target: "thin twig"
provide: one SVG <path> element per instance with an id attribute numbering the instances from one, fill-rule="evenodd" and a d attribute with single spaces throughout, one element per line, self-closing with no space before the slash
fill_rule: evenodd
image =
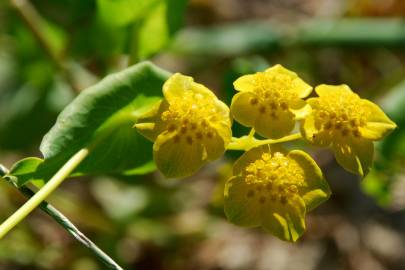
<path id="1" fill-rule="evenodd" d="M 56 66 L 62 73 L 66 79 L 68 83 L 76 93 L 79 93 L 81 89 L 76 82 L 74 77 L 69 70 L 66 59 L 63 58 L 63 53 L 56 50 L 51 44 L 48 39 L 44 34 L 43 28 L 45 24 L 44 20 L 30 2 L 26 0 L 11 0 L 11 4 L 16 10 L 27 26 L 31 31 L 38 42 L 45 52 Z"/>
<path id="2" fill-rule="evenodd" d="M 104 264 L 110 269 L 118 269 L 123 270 L 119 265 L 88 238 L 65 216 L 53 206 L 46 202 L 42 202 L 40 205 L 41 209 L 50 216 L 56 221 L 70 234 L 77 240 L 85 246 Z M 27 187 L 22 187 L 18 189 L 28 198 L 32 197 L 35 193 Z"/>
<path id="3" fill-rule="evenodd" d="M 41 210 L 42 210 L 51 217 L 67 231 L 71 235 L 83 245 L 91 251 L 93 255 L 97 257 L 108 269 L 123 270 L 119 265 L 87 237 L 64 215 L 54 207 L 50 204 L 45 201 L 43 201 L 39 206 Z M 32 190 L 25 186 L 21 187 L 17 187 L 8 177 L 4 177 L 8 174 L 8 169 L 0 164 L 0 177 L 19 190 L 25 197 L 30 198 L 35 194 Z"/>

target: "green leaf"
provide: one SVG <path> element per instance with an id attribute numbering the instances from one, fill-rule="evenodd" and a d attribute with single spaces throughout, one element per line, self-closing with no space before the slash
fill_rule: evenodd
<path id="1" fill-rule="evenodd" d="M 37 169 L 40 164 L 42 164 L 43 160 L 39 158 L 33 157 L 29 157 L 21 160 L 15 163 L 11 169 L 9 173 L 10 174 L 17 177 L 20 176 L 34 173 Z"/>
<path id="2" fill-rule="evenodd" d="M 122 172 L 122 174 L 127 176 L 136 175 L 141 175 L 146 174 L 153 171 L 157 169 L 156 166 L 155 162 L 152 160 L 149 162 L 144 164 L 144 165 Z"/>
<path id="3" fill-rule="evenodd" d="M 274 49 L 282 48 L 293 49 L 297 46 L 327 46 L 331 45 L 360 47 L 369 46 L 402 46 L 405 42 L 405 35 L 404 20 L 401 18 L 383 18 L 379 19 L 357 18 L 347 18 L 335 20 L 323 19 L 316 18 L 292 27 L 287 24 L 274 23 L 262 21 L 249 21 L 217 26 L 199 27 L 192 26 L 180 32 L 175 39 L 172 47 L 173 51 L 182 54 L 201 56 L 201 55 L 215 57 L 232 56 L 246 54 L 253 52 L 274 51 Z"/>
<path id="4" fill-rule="evenodd" d="M 21 160 L 15 163 L 11 169 L 9 173 L 9 176 L 13 176 L 10 178 L 19 186 L 20 186 L 29 180 L 31 180 L 31 184 L 32 183 L 39 188 L 43 186 L 45 180 L 41 179 L 36 179 L 36 172 L 39 166 L 43 163 L 43 159 L 38 158 L 34 157 L 29 157 Z"/>
<path id="5" fill-rule="evenodd" d="M 376 147 L 376 156 L 373 168 L 364 180 L 363 180 L 361 185 L 363 192 L 374 198 L 379 205 L 385 207 L 391 203 L 392 197 L 391 192 L 393 186 L 402 167 L 402 161 L 405 156 L 405 131 L 404 127 L 405 121 L 405 81 L 403 81 L 394 87 L 384 96 L 379 100 L 382 108 L 386 113 L 398 126 L 395 130 L 381 141 L 377 142 Z"/>
<path id="6" fill-rule="evenodd" d="M 22 174 L 18 176 L 20 186 L 33 179 L 42 179 L 47 180 L 73 155 L 82 148 L 91 148 L 91 153 L 78 167 L 72 175 L 97 174 L 113 173 L 118 174 L 143 174 L 153 170 L 155 166 L 151 166 L 152 156 L 152 147 L 151 143 L 138 134 L 133 127 L 139 116 L 149 109 L 152 104 L 160 100 L 162 94 L 161 89 L 164 82 L 170 74 L 148 62 L 143 62 L 118 73 L 110 75 L 95 85 L 85 90 L 70 104 L 64 109 L 57 119 L 56 123 L 43 139 L 40 149 L 44 156 L 44 162 L 39 165 L 35 173 Z"/>
<path id="7" fill-rule="evenodd" d="M 147 13 L 156 3 L 162 0 L 97 0 L 98 15 L 103 22 L 107 23 L 112 26 L 119 26 L 117 27 L 125 26 L 146 15 Z"/>
<path id="8" fill-rule="evenodd" d="M 361 183 L 361 187 L 364 192 L 368 195 L 374 198 L 379 205 L 385 207 L 383 206 L 388 206 L 391 201 L 391 197 L 390 188 L 392 184 L 392 175 L 384 171 L 379 171 L 376 169 L 370 171 L 370 173 L 365 177 Z"/>
<path id="9" fill-rule="evenodd" d="M 405 109 L 405 80 L 403 80 L 389 91 L 382 99 L 380 103 L 383 109 L 390 118 L 399 125 L 399 129 L 405 122 L 405 113 L 404 115 Z"/>
<path id="10" fill-rule="evenodd" d="M 378 19 L 370 18 L 344 18 L 337 20 L 313 19 L 299 26 L 296 38 L 296 42 L 312 45 L 328 45 L 332 44 L 337 45 L 367 46 L 374 45 L 400 45 L 404 43 L 404 38 L 405 30 L 403 26 L 404 21 L 399 18 L 382 18 Z M 372 32 L 368 30 L 372 28 Z"/>
<path id="11" fill-rule="evenodd" d="M 132 52 L 137 54 L 140 59 L 144 59 L 154 54 L 166 46 L 169 42 L 171 38 L 183 23 L 184 14 L 187 1 L 185 0 L 160 0 L 150 11 L 147 17 L 144 18 L 138 27 L 138 37 L 137 52 Z"/>
<path id="12" fill-rule="evenodd" d="M 227 56 L 233 56 L 255 51 L 267 51 L 279 47 L 281 44 L 282 37 L 278 26 L 274 26 L 267 23 L 253 22 L 240 23 L 225 25 L 210 27 L 191 27 L 180 32 L 174 40 L 172 48 L 177 53 L 190 55 Z"/>
<path id="13" fill-rule="evenodd" d="M 98 0 L 97 3 L 98 12 L 97 16 L 99 24 L 103 25 L 108 29 L 114 29 L 113 33 L 125 31 L 126 33 L 131 34 L 130 49 L 131 58 L 134 62 L 140 59 L 145 59 L 151 56 L 167 46 L 169 42 L 178 29 L 182 27 L 187 0 Z"/>
<path id="14" fill-rule="evenodd" d="M 377 144 L 377 149 L 386 160 L 393 160 L 397 156 L 404 156 L 403 152 L 400 150 L 404 149 L 403 138 L 405 138 L 405 127 L 404 129 L 405 121 L 405 80 L 404 80 L 390 90 L 380 101 L 381 107 L 392 120 L 397 124 L 397 128 L 388 136 L 382 141 Z"/>

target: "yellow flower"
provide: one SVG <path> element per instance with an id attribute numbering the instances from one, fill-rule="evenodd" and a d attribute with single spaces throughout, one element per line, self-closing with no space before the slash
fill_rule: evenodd
<path id="1" fill-rule="evenodd" d="M 241 91 L 233 97 L 231 108 L 231 113 L 234 119 L 243 125 L 254 128 L 258 134 L 270 138 L 279 138 L 288 134 L 294 129 L 296 119 L 301 119 L 307 114 L 310 108 L 302 98 L 306 97 L 312 92 L 312 87 L 299 78 L 297 74 L 279 65 L 276 65 L 260 73 L 245 75 L 237 79 L 234 83 L 235 90 Z"/>
<path id="2" fill-rule="evenodd" d="M 301 126 L 301 130 L 303 137 L 311 143 L 318 146 L 329 147 L 333 150 L 337 161 L 342 167 L 349 171 L 363 176 L 367 174 L 372 164 L 374 147 L 373 141 L 380 140 L 392 130 L 396 128 L 396 124 L 389 119 L 377 105 L 367 100 L 360 98 L 357 94 L 353 93 L 347 85 L 319 85 L 315 90 L 319 97 L 306 100 L 312 106 L 312 112 L 303 122 Z"/>
<path id="3" fill-rule="evenodd" d="M 265 145 L 250 150 L 241 156 L 236 162 L 233 169 L 233 177 L 228 180 L 225 189 L 225 212 L 228 219 L 233 223 L 241 226 L 250 227 L 262 226 L 267 231 L 273 234 L 282 240 L 294 242 L 305 232 L 305 214 L 329 198 L 330 192 L 329 186 L 324 179 L 321 171 L 313 159 L 303 151 L 295 150 L 288 152 L 276 144 L 271 146 Z"/>
<path id="4" fill-rule="evenodd" d="M 164 99 L 157 104 L 152 110 L 141 117 L 135 126 L 141 134 L 154 142 L 153 150 L 154 152 L 154 159 L 159 170 L 167 177 L 183 177 L 188 176 L 194 173 L 207 162 L 217 159 L 222 155 L 231 139 L 231 124 L 228 107 L 216 97 L 214 93 L 204 86 L 194 82 L 193 78 L 177 73 L 168 78 L 163 87 Z"/>

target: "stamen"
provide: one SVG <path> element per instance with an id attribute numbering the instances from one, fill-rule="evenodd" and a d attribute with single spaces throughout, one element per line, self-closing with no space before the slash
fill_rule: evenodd
<path id="1" fill-rule="evenodd" d="M 168 127 L 168 131 L 171 132 L 175 131 L 176 129 L 176 125 L 174 124 L 170 124 Z"/>
<path id="2" fill-rule="evenodd" d="M 256 98 L 251 98 L 250 100 L 250 104 L 253 105 L 259 104 L 258 103 L 258 99 Z"/>
<path id="3" fill-rule="evenodd" d="M 341 133 L 343 137 L 344 136 L 347 136 L 349 133 L 349 129 L 345 128 L 346 129 L 343 129 Z"/>
<path id="4" fill-rule="evenodd" d="M 187 133 L 187 127 L 186 126 L 182 126 L 180 130 L 181 133 L 183 134 Z"/>
<path id="5" fill-rule="evenodd" d="M 281 105 L 280 105 L 283 110 L 287 110 L 288 108 L 288 106 L 286 102 L 282 102 Z"/>
<path id="6" fill-rule="evenodd" d="M 196 134 L 196 138 L 200 140 L 203 139 L 203 134 L 201 132 L 197 132 Z"/>
<path id="7" fill-rule="evenodd" d="M 262 204 L 264 204 L 266 200 L 266 199 L 263 195 L 261 198 L 260 196 L 259 202 Z"/>
<path id="8" fill-rule="evenodd" d="M 319 111 L 315 113 L 315 121 L 327 131 L 331 131 L 335 130 L 339 132 L 341 136 L 348 136 L 361 137 L 362 135 L 358 128 L 366 125 L 366 119 L 371 112 L 365 109 L 358 96 L 354 94 L 352 95 L 342 97 L 341 93 L 335 95 L 331 94 L 330 96 L 319 98 L 319 107 L 315 110 Z M 335 133 L 331 132 L 324 136 L 330 136 L 330 140 L 332 140 Z"/>
<path id="9" fill-rule="evenodd" d="M 353 135 L 356 137 L 361 137 L 361 134 L 359 130 L 358 129 L 354 129 L 353 131 Z"/>
<path id="10" fill-rule="evenodd" d="M 333 126 L 332 122 L 330 121 L 328 121 L 324 126 L 324 127 L 326 130 L 330 130 Z"/>
<path id="11" fill-rule="evenodd" d="M 191 136 L 188 136 L 186 137 L 187 143 L 191 145 L 193 142 L 193 140 Z"/>
<path id="12" fill-rule="evenodd" d="M 288 202 L 288 197 L 298 193 L 298 187 L 304 185 L 304 173 L 297 163 L 280 152 L 276 152 L 271 155 L 268 153 L 263 153 L 260 158 L 246 166 L 245 171 L 245 180 L 248 185 L 253 185 L 256 191 L 260 194 L 259 203 L 265 203 L 267 195 L 270 201 L 285 204 Z"/>
<path id="13" fill-rule="evenodd" d="M 266 107 L 262 106 L 260 106 L 259 111 L 261 114 L 267 113 L 266 112 Z"/>

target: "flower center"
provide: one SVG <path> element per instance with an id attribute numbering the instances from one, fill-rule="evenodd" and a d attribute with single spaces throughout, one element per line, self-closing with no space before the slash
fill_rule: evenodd
<path id="1" fill-rule="evenodd" d="M 291 79 L 287 76 L 280 74 L 276 76 L 272 76 L 263 72 L 258 72 L 255 77 L 255 81 L 256 87 L 254 91 L 257 96 L 250 99 L 250 105 L 260 112 L 258 113 L 264 114 L 268 113 L 274 119 L 278 119 L 278 114 L 283 111 L 288 111 L 289 105 L 289 101 L 293 100 L 297 98 L 296 94 L 288 90 L 288 87 L 291 83 Z"/>
<path id="2" fill-rule="evenodd" d="M 217 111 L 212 100 L 205 98 L 202 94 L 188 93 L 185 96 L 174 101 L 170 104 L 168 110 L 162 113 L 162 120 L 167 123 L 167 132 L 177 132 L 174 138 L 174 142 L 179 142 L 184 139 L 190 145 L 197 141 L 203 140 L 204 138 L 211 139 L 216 135 L 215 129 L 211 125 L 219 121 Z"/>
<path id="3" fill-rule="evenodd" d="M 247 195 L 248 198 L 258 197 L 261 204 L 265 203 L 268 199 L 272 202 L 278 202 L 285 205 L 289 200 L 291 198 L 298 193 L 298 189 L 304 186 L 304 173 L 301 167 L 294 161 L 285 156 L 281 152 L 277 152 L 272 156 L 268 153 L 263 153 L 260 159 L 253 162 L 246 167 L 244 173 L 244 178 L 247 184 L 252 186 L 252 188 L 248 190 Z"/>
<path id="4" fill-rule="evenodd" d="M 361 135 L 359 128 L 366 125 L 366 120 L 370 112 L 361 104 L 361 99 L 355 94 L 338 94 L 332 94 L 326 97 L 320 97 L 320 106 L 315 115 L 315 121 L 321 128 L 321 130 L 333 134 L 339 134 L 343 137 L 349 136 L 360 137 Z"/>

